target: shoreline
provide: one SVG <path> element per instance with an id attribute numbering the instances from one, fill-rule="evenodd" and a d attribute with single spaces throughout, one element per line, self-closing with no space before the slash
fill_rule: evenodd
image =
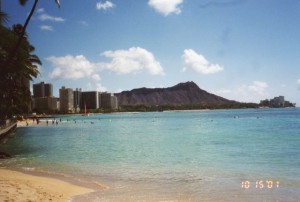
<path id="1" fill-rule="evenodd" d="M 100 112 L 94 113 L 89 113 L 90 115 L 111 114 L 134 114 L 152 112 L 192 112 L 207 111 L 228 110 L 239 110 L 252 109 L 256 110 L 265 109 L 293 109 L 300 108 L 300 107 L 283 107 L 279 108 L 271 107 L 252 107 L 248 108 L 215 108 L 217 109 L 205 108 L 185 109 L 175 109 L 159 111 L 137 111 L 139 110 L 133 111 L 115 111 L 107 113 Z M 35 119 L 39 119 L 40 122 L 46 122 L 47 119 L 49 121 L 49 125 L 52 124 L 52 120 L 58 120 L 58 118 L 70 116 L 83 116 L 83 114 L 79 113 L 67 113 L 65 114 L 49 114 L 45 115 L 29 116 L 26 118 L 17 121 L 19 127 L 20 126 L 26 126 L 26 122 L 27 120 L 29 126 L 32 125 L 37 125 Z"/>
<path id="2" fill-rule="evenodd" d="M 97 189 L 83 186 L 79 185 L 79 183 L 72 183 L 71 180 L 62 179 L 57 176 L 55 177 L 50 174 L 36 173 L 29 172 L 11 169 L 12 168 L 6 168 L 0 167 L 0 201 L 13 201 L 11 200 L 20 201 L 56 201 L 60 202 L 67 201 L 72 201 L 76 197 L 92 193 L 98 190 Z"/>

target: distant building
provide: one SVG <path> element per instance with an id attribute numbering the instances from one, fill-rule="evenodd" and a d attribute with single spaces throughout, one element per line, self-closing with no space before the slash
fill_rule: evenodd
<path id="1" fill-rule="evenodd" d="M 272 98 L 274 99 L 267 100 L 269 99 L 263 100 L 261 100 L 259 105 L 262 107 L 278 108 L 289 107 L 295 107 L 296 104 L 285 100 L 284 97 L 285 96 L 280 96 L 276 97 Z"/>
<path id="2" fill-rule="evenodd" d="M 33 84 L 33 89 L 32 108 L 35 112 L 40 113 L 53 113 L 59 111 L 65 113 L 72 113 L 74 112 L 79 113 L 86 108 L 86 109 L 90 110 L 94 110 L 102 108 L 103 109 L 111 109 L 113 110 L 118 109 L 118 99 L 114 94 L 105 92 L 102 93 L 97 91 L 89 91 L 83 92 L 81 88 L 77 88 L 74 90 L 70 88 L 63 86 L 59 90 L 59 99 L 53 96 L 53 88 L 52 84 L 42 82 L 37 84 Z"/>
<path id="3" fill-rule="evenodd" d="M 274 97 L 274 98 L 270 100 L 270 104 L 271 106 L 276 108 L 285 107 L 285 101 L 284 96 L 277 96 L 279 97 Z"/>
<path id="4" fill-rule="evenodd" d="M 101 99 L 99 95 L 100 93 L 97 91 L 90 91 L 88 92 L 82 92 L 81 95 L 81 102 L 80 107 L 81 109 L 85 109 L 86 106 L 86 109 L 98 109 L 100 107 L 101 103 Z"/>
<path id="5" fill-rule="evenodd" d="M 109 93 L 101 93 L 101 107 L 103 108 L 107 108 L 105 109 L 110 108 L 111 108 L 111 94 Z"/>
<path id="6" fill-rule="evenodd" d="M 118 99 L 116 95 L 115 97 L 112 93 L 111 100 L 111 108 L 114 110 L 119 108 L 118 103 Z"/>
<path id="7" fill-rule="evenodd" d="M 41 113 L 53 113 L 58 111 L 59 109 L 59 98 L 53 97 L 38 97 L 33 99 L 33 107 L 32 107 L 34 111 Z"/>
<path id="8" fill-rule="evenodd" d="M 60 106 L 60 111 L 64 113 L 73 113 L 74 109 L 74 97 L 73 90 L 71 88 L 67 88 L 64 86 L 59 90 Z"/>
<path id="9" fill-rule="evenodd" d="M 47 84 L 43 82 L 42 82 L 38 84 L 33 84 L 33 96 L 34 98 L 43 97 L 52 97 L 53 95 L 53 88 L 52 84 Z"/>
<path id="10" fill-rule="evenodd" d="M 117 97 L 110 93 L 105 93 L 107 92 L 101 93 L 97 91 L 93 91 L 85 92 L 77 91 L 78 98 L 78 102 L 80 99 L 80 105 L 79 105 L 81 109 L 90 109 L 97 109 L 101 108 L 106 109 L 118 109 L 118 102 Z"/>
<path id="11" fill-rule="evenodd" d="M 77 87 L 76 90 L 73 91 L 74 102 L 73 105 L 76 113 L 79 113 L 80 112 L 80 108 L 81 102 L 82 92 L 81 88 L 78 89 Z"/>
<path id="12" fill-rule="evenodd" d="M 261 100 L 259 105 L 263 107 L 269 107 L 270 105 L 270 101 L 267 99 L 263 100 Z"/>
<path id="13" fill-rule="evenodd" d="M 110 93 L 101 93 L 101 107 L 105 109 L 118 109 L 118 102 L 117 97 Z"/>
<path id="14" fill-rule="evenodd" d="M 52 84 L 48 83 L 40 82 L 42 83 L 34 84 L 33 85 L 33 92 L 32 107 L 33 111 L 40 113 L 52 113 L 57 112 L 59 108 L 58 103 L 59 105 L 59 99 L 55 97 L 53 97 L 53 88 Z"/>

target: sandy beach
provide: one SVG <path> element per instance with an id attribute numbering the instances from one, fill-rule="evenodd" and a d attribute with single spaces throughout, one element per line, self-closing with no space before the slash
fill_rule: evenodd
<path id="1" fill-rule="evenodd" d="M 53 201 L 62 202 L 69 201 L 73 196 L 80 195 L 87 193 L 94 191 L 93 190 L 83 187 L 78 186 L 56 179 L 49 178 L 45 177 L 34 176 L 15 171 L 0 168 L 0 201 L 6 202 L 15 201 Z"/>
<path id="2" fill-rule="evenodd" d="M 47 119 L 39 120 L 39 124 L 38 125 L 35 119 L 34 121 L 31 119 L 25 119 L 23 120 L 18 120 L 17 123 L 17 127 L 23 127 L 34 126 L 38 126 L 43 125 L 43 126 L 47 125 Z M 49 125 L 51 125 L 53 120 L 51 119 L 49 119 L 48 122 Z"/>

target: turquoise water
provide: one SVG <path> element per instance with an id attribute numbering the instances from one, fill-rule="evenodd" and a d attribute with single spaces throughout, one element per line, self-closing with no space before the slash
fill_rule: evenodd
<path id="1" fill-rule="evenodd" d="M 300 108 L 290 109 L 259 109 L 176 112 L 104 114 L 91 115 L 87 117 L 79 116 L 61 116 L 61 121 L 58 125 L 50 123 L 47 127 L 44 121 L 36 127 L 28 127 L 18 128 L 16 134 L 5 143 L 0 146 L 2 151 L 6 151 L 14 155 L 13 159 L 0 161 L 0 166 L 7 166 L 68 174 L 74 177 L 79 176 L 105 184 L 110 188 L 82 197 L 77 200 L 102 201 L 295 201 L 300 202 Z"/>

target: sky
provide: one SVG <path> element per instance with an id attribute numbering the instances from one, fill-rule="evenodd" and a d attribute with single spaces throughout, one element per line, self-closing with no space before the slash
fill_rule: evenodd
<path id="1" fill-rule="evenodd" d="M 40 0 L 36 10 L 28 26 L 27 31 L 31 44 L 36 48 L 35 53 L 41 60 L 43 64 L 39 68 L 41 73 L 32 83 L 38 83 L 42 81 L 53 84 L 54 95 L 58 96 L 59 89 L 63 86 L 70 88 L 80 88 L 84 91 L 97 90 L 115 93 L 125 90 L 143 87 L 153 88 L 158 87 L 170 87 L 182 82 L 193 81 L 202 89 L 231 100 L 259 103 L 262 99 L 268 99 L 281 95 L 300 106 L 300 0 L 87 0 L 60 0 L 60 9 L 54 0 Z M 23 24 L 34 2 L 31 0 L 23 7 L 19 5 L 17 0 L 2 0 L 2 10 L 8 14 L 10 20 L 7 26 L 18 23 Z"/>

